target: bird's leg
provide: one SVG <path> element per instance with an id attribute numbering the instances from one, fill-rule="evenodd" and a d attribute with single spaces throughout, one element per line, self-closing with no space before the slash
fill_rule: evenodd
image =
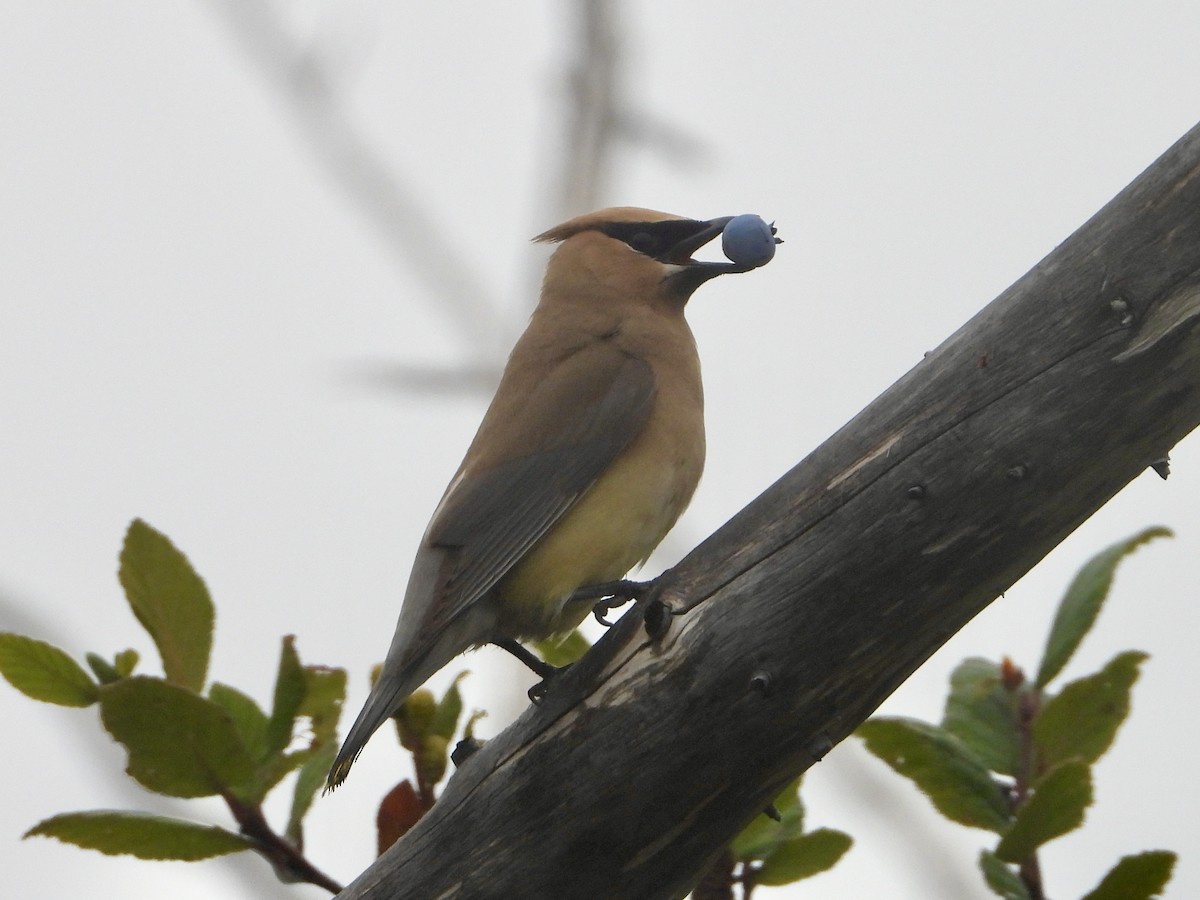
<path id="1" fill-rule="evenodd" d="M 491 641 L 494 645 L 506 651 L 515 657 L 542 679 L 527 692 L 530 700 L 535 703 L 539 702 L 546 692 L 552 679 L 570 665 L 556 667 L 544 661 L 516 640 L 509 638 L 502 638 Z"/>
<path id="2" fill-rule="evenodd" d="M 491 641 L 494 645 L 506 651 L 515 657 L 537 675 L 545 680 L 551 677 L 560 669 L 542 660 L 534 653 L 517 641 L 510 638 L 502 638 Z"/>
<path id="3" fill-rule="evenodd" d="M 624 605 L 630 601 L 643 599 L 654 582 L 640 582 L 629 580 L 617 580 L 582 586 L 575 590 L 568 598 L 567 603 L 587 602 L 593 604 L 593 614 L 598 622 L 607 627 L 615 624 L 604 617 L 608 611 Z"/>

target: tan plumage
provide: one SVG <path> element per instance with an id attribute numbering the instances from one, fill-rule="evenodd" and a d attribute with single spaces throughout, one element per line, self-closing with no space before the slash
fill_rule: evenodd
<path id="1" fill-rule="evenodd" d="M 704 462 L 703 396 L 695 343 L 682 311 L 692 292 L 711 276 L 748 269 L 730 262 L 694 262 L 690 254 L 717 235 L 729 217 L 703 222 L 637 208 L 613 208 L 576 218 L 536 238 L 560 244 L 547 265 L 539 304 L 512 352 L 493 401 L 421 540 L 394 637 L 380 676 L 330 770 L 329 786 L 339 785 L 369 737 L 426 679 L 464 650 L 498 639 L 539 639 L 574 628 L 589 612 L 587 604 L 565 604 L 569 595 L 580 586 L 618 579 L 648 557 L 689 503 Z"/>

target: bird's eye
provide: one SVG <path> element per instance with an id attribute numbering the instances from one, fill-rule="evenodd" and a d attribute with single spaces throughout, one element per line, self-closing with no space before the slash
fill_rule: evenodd
<path id="1" fill-rule="evenodd" d="M 659 247 L 660 242 L 655 236 L 647 232 L 637 232 L 627 240 L 628 245 L 637 252 L 652 256 Z"/>

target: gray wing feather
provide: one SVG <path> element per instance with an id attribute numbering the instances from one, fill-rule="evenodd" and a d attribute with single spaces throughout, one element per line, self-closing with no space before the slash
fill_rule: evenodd
<path id="1" fill-rule="evenodd" d="M 655 392 L 653 372 L 646 361 L 621 354 L 615 364 L 590 373 L 595 380 L 586 393 L 599 394 L 594 401 L 554 412 L 559 423 L 552 437 L 525 453 L 461 483 L 435 523 L 431 524 L 428 545 L 449 550 L 456 558 L 439 608 L 451 620 L 489 591 L 577 501 L 641 431 L 652 408 Z M 547 415 L 544 409 L 530 411 L 537 415 Z"/>

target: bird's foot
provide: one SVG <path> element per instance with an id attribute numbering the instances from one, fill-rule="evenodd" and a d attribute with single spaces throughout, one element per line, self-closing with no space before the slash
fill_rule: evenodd
<path id="1" fill-rule="evenodd" d="M 614 623 L 605 617 L 610 610 L 620 607 L 631 601 L 638 601 L 648 594 L 654 582 L 640 582 L 629 580 L 619 580 L 583 586 L 574 591 L 568 599 L 567 603 L 592 603 L 592 613 L 600 624 L 609 627 Z"/>
<path id="2" fill-rule="evenodd" d="M 567 664 L 560 667 L 551 667 L 550 671 L 547 675 L 543 676 L 541 681 L 529 688 L 527 695 L 530 701 L 535 704 L 539 704 L 544 698 L 556 678 L 570 668 L 571 664 Z"/>

